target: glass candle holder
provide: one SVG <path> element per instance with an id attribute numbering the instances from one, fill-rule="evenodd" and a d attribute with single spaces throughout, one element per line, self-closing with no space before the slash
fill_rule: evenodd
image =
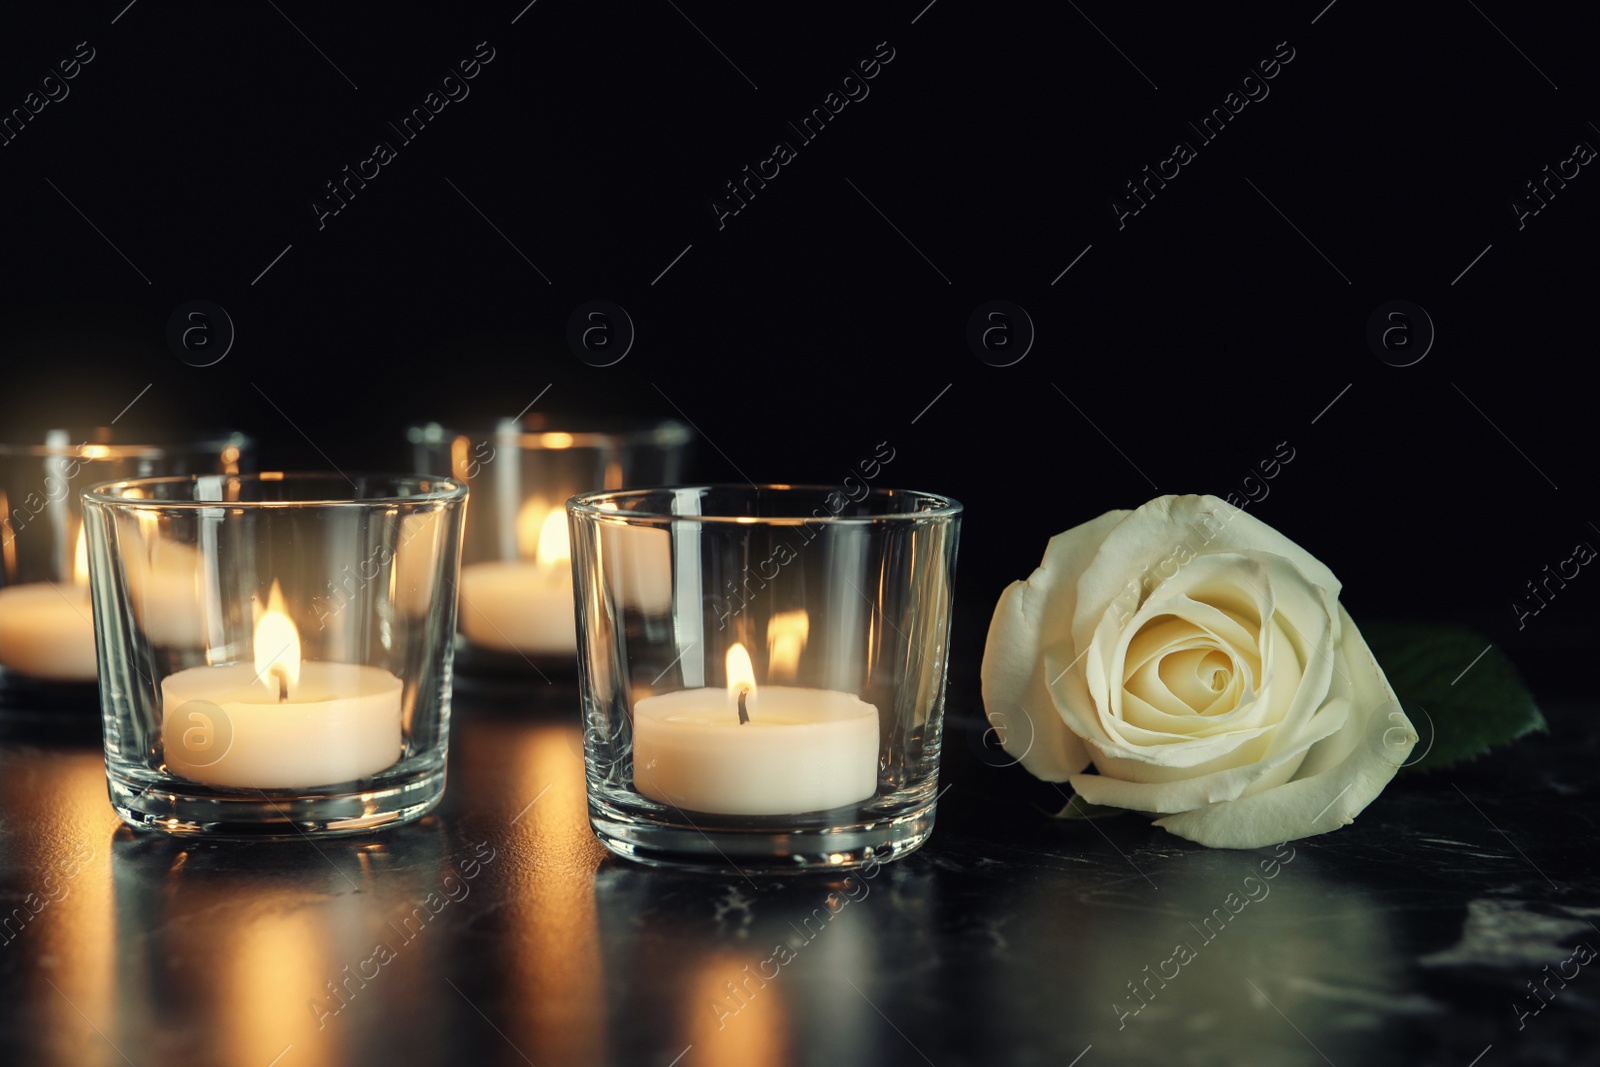
<path id="1" fill-rule="evenodd" d="M 669 488 L 587 494 L 568 501 L 577 585 L 585 756 L 591 825 L 612 851 L 646 862 L 680 865 L 734 865 L 747 872 L 854 866 L 898 858 L 921 845 L 933 828 L 960 505 L 945 497 L 907 491 L 770 486 Z"/>
<path id="2" fill-rule="evenodd" d="M 420 469 L 450 476 L 471 486 L 472 498 L 467 521 L 459 594 L 463 669 L 477 675 L 525 676 L 532 672 L 574 672 L 577 646 L 569 538 L 564 502 L 574 494 L 635 484 L 673 484 L 681 480 L 693 434 L 688 425 L 670 420 L 646 424 L 559 422 L 538 414 L 519 420 L 504 420 L 492 431 L 466 435 L 434 425 L 413 428 L 409 433 Z"/>
<path id="3" fill-rule="evenodd" d="M 42 445 L 0 445 L 0 603 L 0 683 L 14 702 L 79 690 L 92 699 L 97 672 L 89 591 L 89 576 L 79 493 L 86 487 L 108 480 L 194 473 L 234 473 L 249 469 L 254 448 L 248 436 L 227 432 L 191 442 L 159 444 L 114 442 L 104 430 L 78 432 L 51 431 Z"/>
<path id="4" fill-rule="evenodd" d="M 455 616 L 454 594 L 467 489 L 453 480 L 421 477 L 262 473 L 258 475 L 144 479 L 102 484 L 83 494 L 97 635 L 107 772 L 112 805 L 127 823 L 181 834 L 276 835 L 350 833 L 415 819 L 437 804 L 444 788 Z"/>

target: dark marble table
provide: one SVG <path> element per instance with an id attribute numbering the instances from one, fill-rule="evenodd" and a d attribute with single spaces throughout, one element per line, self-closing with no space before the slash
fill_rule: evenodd
<path id="1" fill-rule="evenodd" d="M 9 1064 L 214 1064 L 289 1067 L 335 1064 L 873 1064 L 1209 1065 L 1528 1064 L 1595 1062 L 1600 1053 L 1600 966 L 1583 966 L 1582 944 L 1600 948 L 1593 771 L 1600 734 L 1593 701 L 1548 707 L 1555 729 L 1462 770 L 1398 781 L 1354 826 L 1276 851 L 1208 851 L 1171 837 L 1132 816 L 1069 824 L 1044 817 L 1053 792 L 983 752 L 972 663 L 953 678 L 938 831 L 922 851 L 867 880 L 817 876 L 752 881 L 731 870 L 695 875 L 641 868 L 607 855 L 587 829 L 575 693 L 556 684 L 512 701 L 458 695 L 448 796 L 422 823 L 368 839 L 247 844 L 167 840 L 122 828 L 107 804 L 96 727 L 11 713 L 0 748 L 0 899 L 8 916 L 0 940 L 0 1061 Z"/>

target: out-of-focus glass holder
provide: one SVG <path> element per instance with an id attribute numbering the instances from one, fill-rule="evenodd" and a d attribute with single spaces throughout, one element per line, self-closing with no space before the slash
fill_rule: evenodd
<path id="1" fill-rule="evenodd" d="M 646 423 L 562 421 L 536 413 L 518 420 L 505 419 L 492 430 L 466 434 L 431 423 L 408 430 L 417 469 L 454 478 L 472 487 L 464 542 L 461 586 L 459 667 L 466 677 L 481 680 L 499 678 L 518 686 L 535 675 L 575 674 L 577 642 L 573 611 L 569 537 L 564 504 L 574 494 L 637 484 L 675 484 L 682 479 L 694 434 L 686 424 L 671 420 Z"/>
<path id="2" fill-rule="evenodd" d="M 79 496 L 83 488 L 111 480 L 187 474 L 236 474 L 253 470 L 254 444 L 245 434 L 224 432 L 179 442 L 145 443 L 117 441 L 108 429 L 50 431 L 42 444 L 0 444 L 0 703 L 17 711 L 90 710 L 95 706 L 96 666 L 86 549 Z"/>

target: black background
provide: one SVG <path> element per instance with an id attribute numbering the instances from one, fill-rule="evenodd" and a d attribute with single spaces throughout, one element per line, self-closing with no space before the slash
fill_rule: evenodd
<path id="1" fill-rule="evenodd" d="M 264 467 L 382 469 L 410 466 L 402 430 L 416 420 L 485 424 L 542 396 L 534 411 L 684 415 L 702 430 L 697 478 L 837 483 L 887 441 L 896 454 L 879 483 L 948 493 L 967 504 L 957 600 L 964 654 L 975 654 L 998 590 L 1032 570 L 1050 534 L 1163 492 L 1232 492 L 1286 441 L 1295 454 L 1252 510 L 1331 564 L 1354 617 L 1473 618 L 1510 646 L 1570 633 L 1596 600 L 1581 575 L 1520 633 L 1510 602 L 1583 539 L 1600 544 L 1592 507 L 1592 245 L 1600 183 L 1588 166 L 1520 230 L 1510 202 L 1582 140 L 1599 146 L 1592 42 L 1564 9 L 1465 4 L 981 5 L 953 0 L 872 5 L 659 3 L 213 4 L 115 1 L 10 10 L 0 40 L 0 115 L 87 40 L 95 59 L 1 151 L 0 437 L 31 441 L 47 426 L 106 424 L 147 386 L 117 429 L 230 425 L 258 435 Z M 602 369 L 578 360 L 564 338 L 569 314 L 593 297 L 626 307 L 639 335 L 625 361 Z M 166 346 L 168 316 L 194 298 L 225 307 L 238 333 L 225 360 L 196 369 Z M 1365 342 L 1368 315 L 1392 298 L 1424 306 L 1438 338 L 1420 364 L 1389 366 Z M 996 297 L 1026 308 L 1038 335 L 1015 366 L 988 366 L 965 343 L 968 315 Z M 482 41 L 495 57 L 410 145 L 386 126 L 420 104 Z M 811 144 L 789 130 L 882 42 L 895 56 Z M 1262 61 L 1292 48 L 1294 58 L 1211 144 L 1189 129 Z M 1109 202 L 1183 139 L 1199 156 L 1121 229 Z M 720 229 L 710 203 L 784 139 L 798 157 Z M 320 228 L 311 202 L 382 139 L 399 155 Z"/>

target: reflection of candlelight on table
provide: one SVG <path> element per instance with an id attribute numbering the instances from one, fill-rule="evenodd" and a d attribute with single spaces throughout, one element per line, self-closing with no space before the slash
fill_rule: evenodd
<path id="1" fill-rule="evenodd" d="M 868 800 L 877 789 L 878 709 L 847 692 L 758 684 L 747 650 L 735 642 L 725 656 L 725 688 L 697 688 L 638 699 L 633 712 L 635 787 L 644 795 L 682 809 L 737 815 L 780 815 L 823 810 Z M 788 639 L 798 659 L 797 631 L 790 630 Z"/>
<path id="2" fill-rule="evenodd" d="M 523 504 L 517 520 L 518 545 L 524 559 L 481 562 L 463 566 L 460 578 L 462 628 L 470 642 L 483 647 L 514 652 L 575 653 L 577 645 L 569 535 L 564 508 L 548 509 L 536 498 Z"/>
<path id="3" fill-rule="evenodd" d="M 791 1018 L 790 989 L 774 982 L 784 964 L 796 960 L 798 953 L 787 939 L 778 949 L 769 949 L 754 967 L 743 954 L 726 949 L 696 954 L 691 961 L 695 969 L 683 978 L 683 1005 L 678 1010 L 688 1024 L 683 1036 L 697 1050 L 696 1067 L 745 1067 L 752 1064 L 781 1064 L 790 1062 L 785 1055 Z"/>
<path id="4" fill-rule="evenodd" d="M 88 582 L 88 566 L 84 530 L 80 524 L 74 557 L 73 580 L 69 583 L 46 581 L 0 588 L 0 664 L 23 675 L 58 681 L 94 681 L 97 675 L 95 642 Z"/>
<path id="5" fill-rule="evenodd" d="M 162 731 L 166 763 L 173 772 L 209 785 L 254 788 L 311 788 L 371 777 L 395 763 L 401 756 L 401 679 L 380 668 L 357 664 L 303 660 L 298 629 L 288 616 L 279 585 L 274 581 L 266 610 L 255 623 L 253 663 L 189 668 L 170 675 L 161 682 L 164 715 Z"/>
<path id="6" fill-rule="evenodd" d="M 118 917 L 113 896 L 110 847 L 119 822 L 106 800 L 104 755 L 84 750 L 10 746 L 0 778 L 0 802 L 12 834 L 7 836 L 6 861 L 11 870 L 27 872 L 32 887 L 25 898 L 18 893 L 5 914 L 0 945 L 15 973 L 48 974 L 61 992 L 39 1000 L 30 1013 L 40 1033 L 77 1033 L 86 1012 L 96 1019 L 116 1018 L 122 975 L 117 955 Z M 14 1062 L 53 1058 L 20 1054 Z"/>
<path id="7" fill-rule="evenodd" d="M 257 896 L 258 911 L 245 922 L 226 924 L 211 919 L 200 928 L 213 939 L 204 944 L 193 933 L 176 934 L 177 943 L 201 958 L 211 956 L 222 962 L 217 999 L 208 1016 L 221 1024 L 205 1037 L 218 1057 L 246 1063 L 262 1049 L 286 1046 L 305 1051 L 295 1059 L 295 1067 L 313 1067 L 333 1061 L 316 1039 L 331 1021 L 317 1015 L 318 1000 L 308 998 L 302 990 L 316 990 L 341 962 L 332 949 L 349 936 L 322 913 L 303 905 L 303 894 L 273 885 Z M 185 894 L 187 903 L 213 896 L 212 909 L 232 903 L 223 891 L 199 885 Z M 339 918 L 352 923 L 358 921 L 345 906 Z M 171 924 L 181 927 L 191 924 L 185 921 Z"/>
<path id="8" fill-rule="evenodd" d="M 589 827 L 580 726 L 576 721 L 538 722 L 483 716 L 451 741 L 451 767 L 466 770 L 451 782 L 455 802 L 470 810 L 500 810 L 506 839 L 491 841 L 501 859 L 487 867 L 505 898 L 473 921 L 475 932 L 506 948 L 484 964 L 483 978 L 523 1007 L 501 1024 L 512 1043 L 534 1064 L 598 1064 L 627 1061 L 627 1055 L 608 1054 L 606 1017 L 574 1014 L 574 1005 L 607 1003 L 608 989 L 601 953 L 594 873 L 606 854 Z M 548 856 L 551 862 L 519 863 L 512 855 Z"/>

